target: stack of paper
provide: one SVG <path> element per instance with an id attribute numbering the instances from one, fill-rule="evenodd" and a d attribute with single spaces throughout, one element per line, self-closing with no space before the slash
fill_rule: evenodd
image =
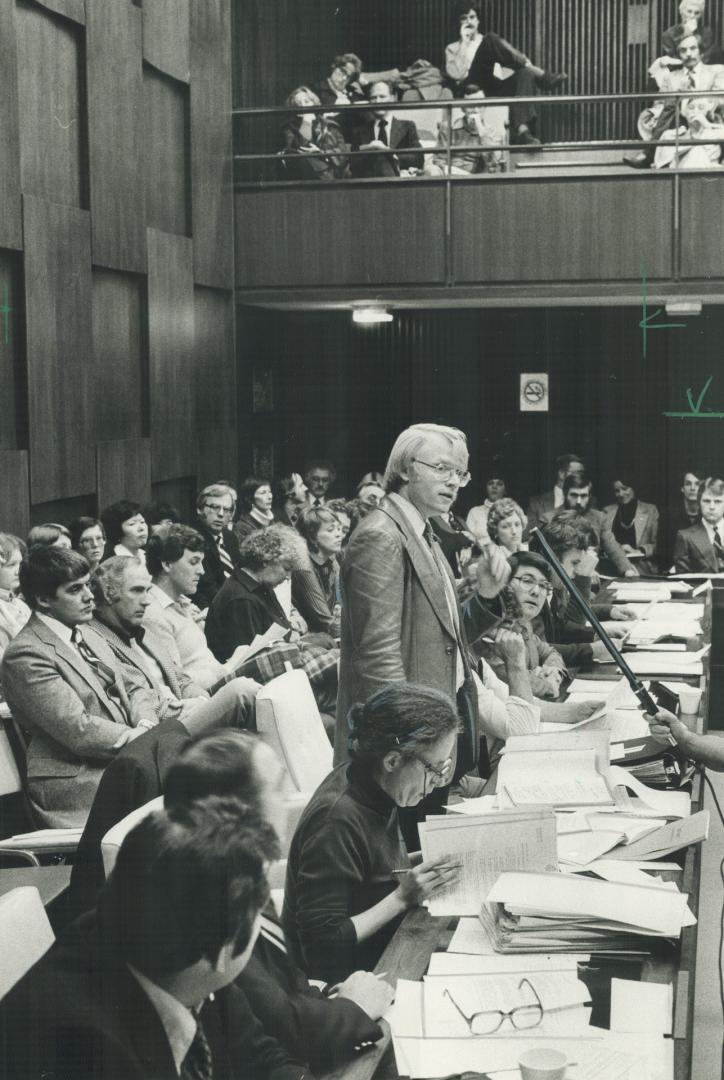
<path id="1" fill-rule="evenodd" d="M 618 603 L 641 602 L 649 603 L 653 601 L 671 601 L 672 593 L 671 586 L 667 583 L 655 581 L 637 581 L 635 582 L 617 582 L 612 585 L 612 590 Z"/>
<path id="2" fill-rule="evenodd" d="M 687 895 L 654 886 L 629 885 L 585 878 L 577 875 L 522 872 L 504 872 L 488 894 L 486 906 L 481 910 L 480 919 L 493 937 L 496 949 L 502 952 L 561 951 L 629 951 L 649 937 L 679 938 L 682 927 L 695 918 L 687 908 Z"/>
<path id="3" fill-rule="evenodd" d="M 515 806 L 547 804 L 556 807 L 614 805 L 613 795 L 597 765 L 595 749 L 558 749 L 554 755 L 547 749 L 528 750 L 512 752 L 506 746 L 506 752 L 502 755 L 498 769 L 498 787 L 504 790 Z"/>
<path id="4" fill-rule="evenodd" d="M 687 677 L 699 677 L 703 672 L 702 658 L 709 651 L 709 645 L 695 652 L 664 652 L 644 651 L 627 653 L 625 659 L 628 665 L 636 675 L 663 676 L 675 675 Z M 596 660 L 595 663 L 608 664 L 613 660 Z"/>
<path id="5" fill-rule="evenodd" d="M 468 816 L 432 816 L 418 826 L 424 861 L 443 855 L 461 863 L 461 873 L 457 883 L 436 894 L 428 903 L 431 915 L 476 915 L 489 889 L 503 871 L 513 869 L 553 870 L 557 865 L 556 832 L 555 815 L 549 806 L 519 811 L 500 811 L 486 815 Z"/>

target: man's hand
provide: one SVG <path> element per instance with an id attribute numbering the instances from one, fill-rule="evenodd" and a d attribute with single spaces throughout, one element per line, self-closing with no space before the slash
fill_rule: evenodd
<path id="1" fill-rule="evenodd" d="M 526 653 L 525 644 L 521 635 L 512 630 L 506 629 L 500 629 L 495 633 L 494 640 L 496 651 L 507 666 L 511 665 L 526 666 Z"/>
<path id="2" fill-rule="evenodd" d="M 360 144 L 359 150 L 363 150 L 374 149 L 389 150 L 389 147 L 380 140 L 375 139 L 366 144 Z"/>
<path id="3" fill-rule="evenodd" d="M 613 659 L 602 641 L 598 640 L 592 643 L 592 656 L 594 660 L 606 662 Z"/>
<path id="4" fill-rule="evenodd" d="M 610 616 L 612 620 L 620 621 L 629 620 L 637 620 L 638 616 L 634 608 L 629 605 L 613 605 L 611 608 Z"/>
<path id="5" fill-rule="evenodd" d="M 624 572 L 624 576 L 628 578 L 639 577 L 640 575 L 639 571 L 636 568 L 632 567 Z"/>
<path id="6" fill-rule="evenodd" d="M 484 549 L 476 564 L 476 589 L 480 596 L 487 599 L 491 599 L 497 596 L 507 584 L 511 575 L 511 569 L 506 557 L 497 545 L 489 544 Z"/>
<path id="7" fill-rule="evenodd" d="M 354 1002 L 373 1020 L 377 1020 L 383 1016 L 394 999 L 395 994 L 391 985 L 371 972 L 359 970 L 352 973 L 338 988 L 337 997 L 345 998 Z"/>
<path id="8" fill-rule="evenodd" d="M 624 639 L 630 631 L 630 627 L 620 621 L 603 621 L 601 624 L 603 628 L 612 639 Z"/>
<path id="9" fill-rule="evenodd" d="M 594 700 L 580 702 L 570 703 L 565 702 L 555 706 L 556 710 L 555 714 L 547 718 L 560 723 L 575 724 L 587 719 L 600 708 L 601 702 Z"/>
<path id="10" fill-rule="evenodd" d="M 652 737 L 659 743 L 668 744 L 670 734 L 676 740 L 677 744 L 685 740 L 688 734 L 688 729 L 674 714 L 664 709 L 660 709 L 653 717 L 647 717 Z"/>

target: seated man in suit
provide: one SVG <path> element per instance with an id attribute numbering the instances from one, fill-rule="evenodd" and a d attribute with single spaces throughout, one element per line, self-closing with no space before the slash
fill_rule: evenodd
<path id="1" fill-rule="evenodd" d="M 665 29 L 662 35 L 662 50 L 665 56 L 672 58 L 677 58 L 677 48 L 680 41 L 685 37 L 693 33 L 699 33 L 702 42 L 701 53 L 703 62 L 708 64 L 711 60 L 711 55 L 714 48 L 714 34 L 712 28 L 703 22 L 706 8 L 706 0 L 681 0 L 678 7 L 680 21 Z"/>
<path id="2" fill-rule="evenodd" d="M 383 150 L 389 147 L 391 153 L 351 158 L 351 170 L 354 177 L 385 177 L 416 173 L 422 170 L 424 159 L 416 126 L 413 121 L 398 118 L 387 108 L 379 107 L 397 100 L 390 85 L 382 80 L 370 84 L 368 91 L 369 100 L 373 107 L 370 114 L 358 115 L 356 124 L 352 129 L 351 144 L 353 150 Z"/>
<path id="3" fill-rule="evenodd" d="M 531 528 L 539 524 L 545 515 L 550 515 L 553 511 L 565 507 L 565 498 L 563 494 L 563 483 L 566 477 L 573 474 L 580 475 L 585 472 L 585 466 L 583 460 L 575 454 L 568 453 L 558 456 L 555 461 L 556 477 L 554 488 L 550 491 L 531 497 L 527 513 L 529 527 Z"/>
<path id="4" fill-rule="evenodd" d="M 608 571 L 627 577 L 639 576 L 639 572 L 629 561 L 620 543 L 616 540 L 603 512 L 591 507 L 592 489 L 592 480 L 584 473 L 575 473 L 566 477 L 563 483 L 564 508 L 576 511 L 581 522 L 589 526 L 597 538 L 596 546 L 599 557 L 605 557 L 611 565 Z M 544 527 L 549 522 L 552 515 L 545 515 L 541 523 Z"/>
<path id="5" fill-rule="evenodd" d="M 673 567 L 675 542 L 678 533 L 699 523 L 701 519 L 699 500 L 699 491 L 706 477 L 706 470 L 698 466 L 694 466 L 685 472 L 680 490 L 681 496 L 668 507 L 661 541 L 663 548 L 661 559 L 661 572 L 669 572 Z"/>
<path id="6" fill-rule="evenodd" d="M 703 481 L 700 489 L 699 498 L 701 522 L 678 532 L 675 542 L 674 555 L 675 569 L 677 573 L 695 572 L 724 573 L 724 498 L 724 480 L 710 477 Z"/>
<path id="7" fill-rule="evenodd" d="M 92 623 L 94 629 L 105 640 L 117 659 L 117 663 L 148 691 L 159 721 L 172 718 L 191 725 L 195 731 L 227 726 L 254 728 L 254 702 L 260 686 L 252 680 L 241 678 L 235 679 L 220 687 L 211 697 L 206 689 L 196 684 L 167 654 L 152 629 L 146 630 L 142 625 L 145 613 L 150 603 L 151 578 L 146 568 L 121 557 L 114 557 L 102 564 L 93 575 L 92 586 L 96 603 L 96 613 Z"/>
<path id="8" fill-rule="evenodd" d="M 6 649 L 2 666 L 2 684 L 12 715 L 29 734 L 27 775 L 30 798 L 39 819 L 45 826 L 70 828 L 83 826 L 105 765 L 131 740 L 158 723 L 151 698 L 138 679 L 124 673 L 106 642 L 87 626 L 93 616 L 94 600 L 89 584 L 89 566 L 83 555 L 56 546 L 37 546 L 31 549 L 20 568 L 20 588 L 32 610 L 31 618 Z M 124 563 L 137 565 L 133 560 L 119 559 Z"/>
<path id="9" fill-rule="evenodd" d="M 238 541 L 229 527 L 233 519 L 236 503 L 236 490 L 222 481 L 204 488 L 199 494 L 197 500 L 197 519 L 193 525 L 205 540 L 204 559 L 204 571 L 198 585 L 194 599 L 200 610 L 207 608 L 213 597 L 238 564 Z"/>
<path id="10" fill-rule="evenodd" d="M 269 897 L 267 862 L 279 853 L 274 829 L 255 812 L 234 799 L 210 798 L 170 812 L 159 810 L 146 817 L 126 838 L 97 909 L 74 923 L 1 1003 L 3 1074 L 22 1080 L 52 1075 L 60 1080 L 210 1080 L 244 1076 L 245 1080 L 300 1080 L 309 1071 L 264 1032 L 235 981 L 247 965 L 260 930 L 261 912 Z"/>

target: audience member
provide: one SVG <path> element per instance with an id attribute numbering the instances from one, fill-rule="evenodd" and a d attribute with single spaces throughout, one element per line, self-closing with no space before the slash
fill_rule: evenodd
<path id="1" fill-rule="evenodd" d="M 302 814 L 289 851 L 282 921 L 296 961 L 310 976 L 336 983 L 357 968 L 373 968 L 406 910 L 417 905 L 456 879 L 459 867 L 448 856 L 423 863 L 419 852 L 409 857 L 399 828 L 398 807 L 413 807 L 436 787 L 449 783 L 453 773 L 458 721 L 454 699 L 434 689 L 403 683 L 386 687 L 350 710 L 346 735 L 353 762 L 339 766 L 321 784 Z M 402 869 L 408 872 L 394 877 L 393 872 Z"/>
<path id="2" fill-rule="evenodd" d="M 590 527 L 596 537 L 596 547 L 599 557 L 604 556 L 607 561 L 606 571 L 629 577 L 639 576 L 639 572 L 628 559 L 620 543 L 615 539 L 604 513 L 592 507 L 591 500 L 593 486 L 592 481 L 586 474 L 577 472 L 567 476 L 563 483 L 564 507 L 575 511 L 581 521 Z M 543 526 L 549 521 L 549 516 L 543 519 Z"/>
<path id="3" fill-rule="evenodd" d="M 87 559 L 92 573 L 101 562 L 106 544 L 106 536 L 102 522 L 98 519 L 88 516 L 83 516 L 73 520 L 70 524 L 69 529 L 73 549 L 77 551 Z"/>
<path id="4" fill-rule="evenodd" d="M 491 507 L 487 517 L 487 524 L 489 539 L 503 549 L 506 555 L 514 554 L 519 551 L 527 550 L 528 544 L 522 540 L 527 524 L 527 518 L 520 506 L 512 498 L 499 498 Z"/>
<path id="5" fill-rule="evenodd" d="M 535 65 L 522 53 L 497 34 L 490 32 L 480 33 L 480 11 L 475 5 L 463 3 L 458 6 L 457 21 L 459 39 L 447 45 L 445 51 L 447 75 L 462 92 L 471 84 L 480 87 L 487 97 L 535 97 L 540 90 L 553 91 L 568 79 L 565 73 L 550 73 Z M 536 148 L 540 143 L 534 134 L 537 123 L 537 111 L 532 103 L 511 106 L 510 111 L 511 141 Z M 496 65 L 512 70 L 512 74 L 502 79 L 495 74 Z"/>
<path id="6" fill-rule="evenodd" d="M 454 503 L 446 514 L 436 515 L 429 518 L 431 527 L 440 545 L 442 551 L 456 579 L 459 599 L 463 599 L 461 592 L 461 582 L 466 579 L 471 561 L 480 551 L 474 536 L 470 533 L 464 519 L 454 512 Z"/>
<path id="7" fill-rule="evenodd" d="M 303 510 L 297 522 L 297 527 L 306 544 L 310 565 L 294 569 L 291 576 L 293 604 L 305 620 L 311 632 L 325 632 L 339 638 L 339 626 L 340 608 L 338 594 L 339 560 L 344 532 L 340 521 L 328 505 L 320 508 L 309 507 Z"/>
<path id="8" fill-rule="evenodd" d="M 722 479 L 708 477 L 702 483 L 699 492 L 699 501 L 701 520 L 696 524 L 677 533 L 674 550 L 675 569 L 677 573 L 695 572 L 724 573 L 724 483 Z"/>
<path id="9" fill-rule="evenodd" d="M 276 485 L 276 504 L 274 508 L 274 514 L 275 520 L 284 525 L 294 527 L 302 508 L 307 505 L 308 489 L 300 473 L 290 473 L 279 480 Z"/>
<path id="10" fill-rule="evenodd" d="M 48 827 L 76 827 L 83 826 L 105 764 L 129 741 L 158 722 L 149 697 L 142 686 L 122 672 L 112 651 L 99 635 L 87 627 L 93 615 L 93 595 L 89 585 L 89 566 L 81 554 L 68 550 L 37 545 L 30 550 L 20 569 L 20 587 L 33 612 L 28 622 L 8 646 L 2 662 L 2 685 L 13 716 L 30 735 L 27 752 L 27 780 L 30 799 L 39 820 Z"/>
<path id="11" fill-rule="evenodd" d="M 31 528 L 28 534 L 26 543 L 28 548 L 36 545 L 53 546 L 68 549 L 72 548 L 71 536 L 69 530 L 61 524 L 55 523 L 45 523 Z"/>
<path id="12" fill-rule="evenodd" d="M 181 522 L 181 517 L 176 507 L 165 501 L 159 500 L 155 500 L 143 507 L 142 513 L 147 525 L 149 531 L 149 535 L 153 535 L 158 529 L 173 524 L 177 524 Z"/>
<path id="13" fill-rule="evenodd" d="M 665 529 L 660 539 L 660 547 L 663 543 L 663 550 L 661 554 L 661 570 L 668 573 L 673 567 L 675 541 L 678 532 L 697 524 L 701 519 L 699 500 L 699 490 L 706 476 L 706 470 L 698 465 L 684 472 L 680 493 L 683 498 L 679 497 L 669 505 L 666 514 Z"/>
<path id="14" fill-rule="evenodd" d="M 241 485 L 239 491 L 239 503 L 241 511 L 233 530 L 240 545 L 251 532 L 266 527 L 274 521 L 274 515 L 272 509 L 272 494 L 271 487 L 268 481 L 255 477 L 248 477 Z"/>
<path id="15" fill-rule="evenodd" d="M 342 529 L 342 545 L 345 545 L 352 527 L 353 510 L 356 510 L 356 506 L 343 498 L 336 499 L 328 500 L 326 507 L 334 513 Z"/>
<path id="16" fill-rule="evenodd" d="M 103 558 L 115 556 L 133 557 L 140 565 L 145 566 L 144 548 L 148 537 L 148 528 L 139 503 L 127 500 L 120 500 L 105 508 L 100 515 L 106 535 L 106 550 Z"/>
<path id="17" fill-rule="evenodd" d="M 0 533 L 0 661 L 10 642 L 25 625 L 30 617 L 32 611 L 19 593 L 19 577 L 21 562 L 26 552 L 25 543 L 18 537 L 9 533 Z"/>
<path id="18" fill-rule="evenodd" d="M 384 477 L 381 473 L 372 471 L 365 474 L 360 481 L 355 493 L 359 508 L 362 512 L 361 516 L 380 505 L 385 494 L 384 485 Z"/>
<path id="19" fill-rule="evenodd" d="M 702 140 L 708 137 L 715 139 L 724 139 L 724 121 L 718 111 L 719 103 L 713 98 L 692 98 L 683 102 L 681 112 L 682 123 L 676 132 L 672 127 L 661 133 L 660 138 L 666 140 L 665 144 L 656 147 L 652 167 L 657 169 L 664 168 L 702 169 L 718 166 L 722 153 L 722 144 L 714 142 L 696 145 L 682 145 L 679 140 L 693 139 Z"/>
<path id="20" fill-rule="evenodd" d="M 322 113 L 307 112 L 303 109 L 322 105 L 320 98 L 308 86 L 299 86 L 288 97 L 286 103 L 290 108 L 301 109 L 283 126 L 284 151 L 297 156 L 284 159 L 285 176 L 290 179 L 331 181 L 342 179 L 349 174 L 348 149 L 343 132 L 337 121 Z"/>
<path id="21" fill-rule="evenodd" d="M 279 851 L 273 829 L 256 813 L 234 799 L 211 798 L 182 808 L 151 813 L 126 837 L 98 906 L 73 924 L 3 1002 L 4 1061 L 12 1075 L 19 1077 L 55 1076 L 84 1080 L 138 1080 L 243 1076 L 252 1080 L 302 1080 L 309 1067 L 295 1061 L 276 1041 L 265 1035 L 241 990 L 232 985 L 247 965 L 259 933 L 262 910 L 268 899 L 267 864 Z"/>
<path id="22" fill-rule="evenodd" d="M 678 60 L 678 44 L 685 37 L 695 33 L 701 37 L 701 57 L 704 63 L 710 63 L 714 42 L 713 30 L 703 23 L 706 6 L 705 0 L 682 0 L 678 7 L 680 21 L 665 29 L 662 36 L 662 49 L 665 56 Z"/>
<path id="23" fill-rule="evenodd" d="M 310 506 L 324 506 L 327 502 L 329 487 L 335 483 L 336 473 L 332 465 L 328 461 L 318 460 L 308 464 L 305 474 L 305 479 L 308 490 L 306 503 Z"/>
<path id="24" fill-rule="evenodd" d="M 698 91 L 724 92 L 724 64 L 707 64 L 702 61 L 701 50 L 702 38 L 696 33 L 680 38 L 677 47 L 677 55 L 681 63 L 673 68 L 667 58 L 658 58 L 648 72 L 661 92 L 669 92 L 693 90 Z M 647 169 L 653 164 L 656 150 L 655 143 L 675 124 L 676 104 L 675 99 L 659 99 L 639 115 L 638 128 L 641 138 L 648 144 L 640 152 L 624 156 L 623 161 L 634 168 Z M 721 110 L 721 100 L 717 107 Z M 685 106 L 682 101 L 682 111 Z"/>
<path id="25" fill-rule="evenodd" d="M 392 111 L 384 106 L 397 101 L 390 85 L 382 80 L 371 84 L 368 89 L 368 98 L 372 107 L 370 113 L 358 114 L 351 125 L 351 147 L 353 151 L 390 149 L 390 153 L 377 153 L 351 157 L 351 169 L 353 177 L 388 177 L 402 174 L 413 175 L 421 171 L 425 163 L 415 121 L 396 117 Z"/>
<path id="26" fill-rule="evenodd" d="M 499 465 L 493 464 L 488 469 L 485 484 L 486 496 L 483 503 L 472 507 L 468 513 L 466 521 L 468 529 L 481 545 L 488 543 L 489 539 L 487 521 L 489 512 L 495 502 L 507 496 L 507 485 Z"/>
<path id="27" fill-rule="evenodd" d="M 364 100 L 364 94 L 359 84 L 359 72 L 358 68 L 359 58 L 351 54 L 338 55 L 332 60 L 329 75 L 314 88 L 323 105 L 345 105 Z"/>
<path id="28" fill-rule="evenodd" d="M 218 482 L 201 489 L 197 499 L 197 519 L 193 524 L 205 541 L 203 573 L 198 586 L 195 600 L 200 609 L 206 609 L 224 582 L 238 565 L 239 546 L 237 538 L 229 528 L 233 519 L 236 503 L 236 491 L 226 483 Z"/>
<path id="29" fill-rule="evenodd" d="M 553 511 L 565 506 L 565 498 L 563 492 L 563 483 L 568 475 L 582 475 L 585 471 L 585 466 L 582 459 L 574 454 L 569 453 L 558 456 L 555 461 L 556 475 L 556 480 L 552 490 L 536 496 L 531 497 L 527 512 L 528 521 L 530 529 L 539 524 L 546 515 L 550 515 Z"/>
<path id="30" fill-rule="evenodd" d="M 235 679 L 218 688 L 212 696 L 185 673 L 164 650 L 162 641 L 142 625 L 150 600 L 151 578 L 146 568 L 120 557 L 113 557 L 102 564 L 95 573 L 91 582 L 96 604 L 96 611 L 91 626 L 106 642 L 124 671 L 143 685 L 149 696 L 157 720 L 178 719 L 196 732 L 226 726 L 254 728 L 254 701 L 260 686 L 252 680 Z"/>
<path id="31" fill-rule="evenodd" d="M 606 525 L 628 559 L 636 558 L 635 564 L 641 574 L 654 574 L 658 571 L 656 563 L 659 517 L 658 510 L 655 505 L 638 500 L 636 492 L 636 485 L 631 483 L 632 475 L 627 469 L 616 474 L 622 478 L 614 480 L 613 489 L 616 502 L 604 508 L 603 513 Z"/>
<path id="32" fill-rule="evenodd" d="M 471 83 L 465 88 L 462 115 L 453 120 L 451 129 L 445 121 L 439 127 L 438 147 L 434 155 L 426 160 L 425 173 L 431 176 L 448 176 L 448 144 L 450 144 L 449 173 L 455 177 L 485 172 L 492 173 L 504 171 L 505 163 L 503 152 L 497 148 L 501 145 L 500 135 L 485 124 L 485 108 L 478 103 L 485 99 L 485 95 L 477 85 Z"/>

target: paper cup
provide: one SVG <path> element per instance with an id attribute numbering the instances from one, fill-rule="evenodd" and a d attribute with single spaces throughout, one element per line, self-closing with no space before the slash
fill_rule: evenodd
<path id="1" fill-rule="evenodd" d="M 678 692 L 681 713 L 688 715 L 697 715 L 701 698 L 702 692 L 699 688 L 691 687 L 679 687 Z"/>
<path id="2" fill-rule="evenodd" d="M 522 1054 L 518 1062 L 522 1080 L 564 1080 L 568 1061 L 566 1054 L 560 1050 L 544 1047 L 530 1048 Z"/>

